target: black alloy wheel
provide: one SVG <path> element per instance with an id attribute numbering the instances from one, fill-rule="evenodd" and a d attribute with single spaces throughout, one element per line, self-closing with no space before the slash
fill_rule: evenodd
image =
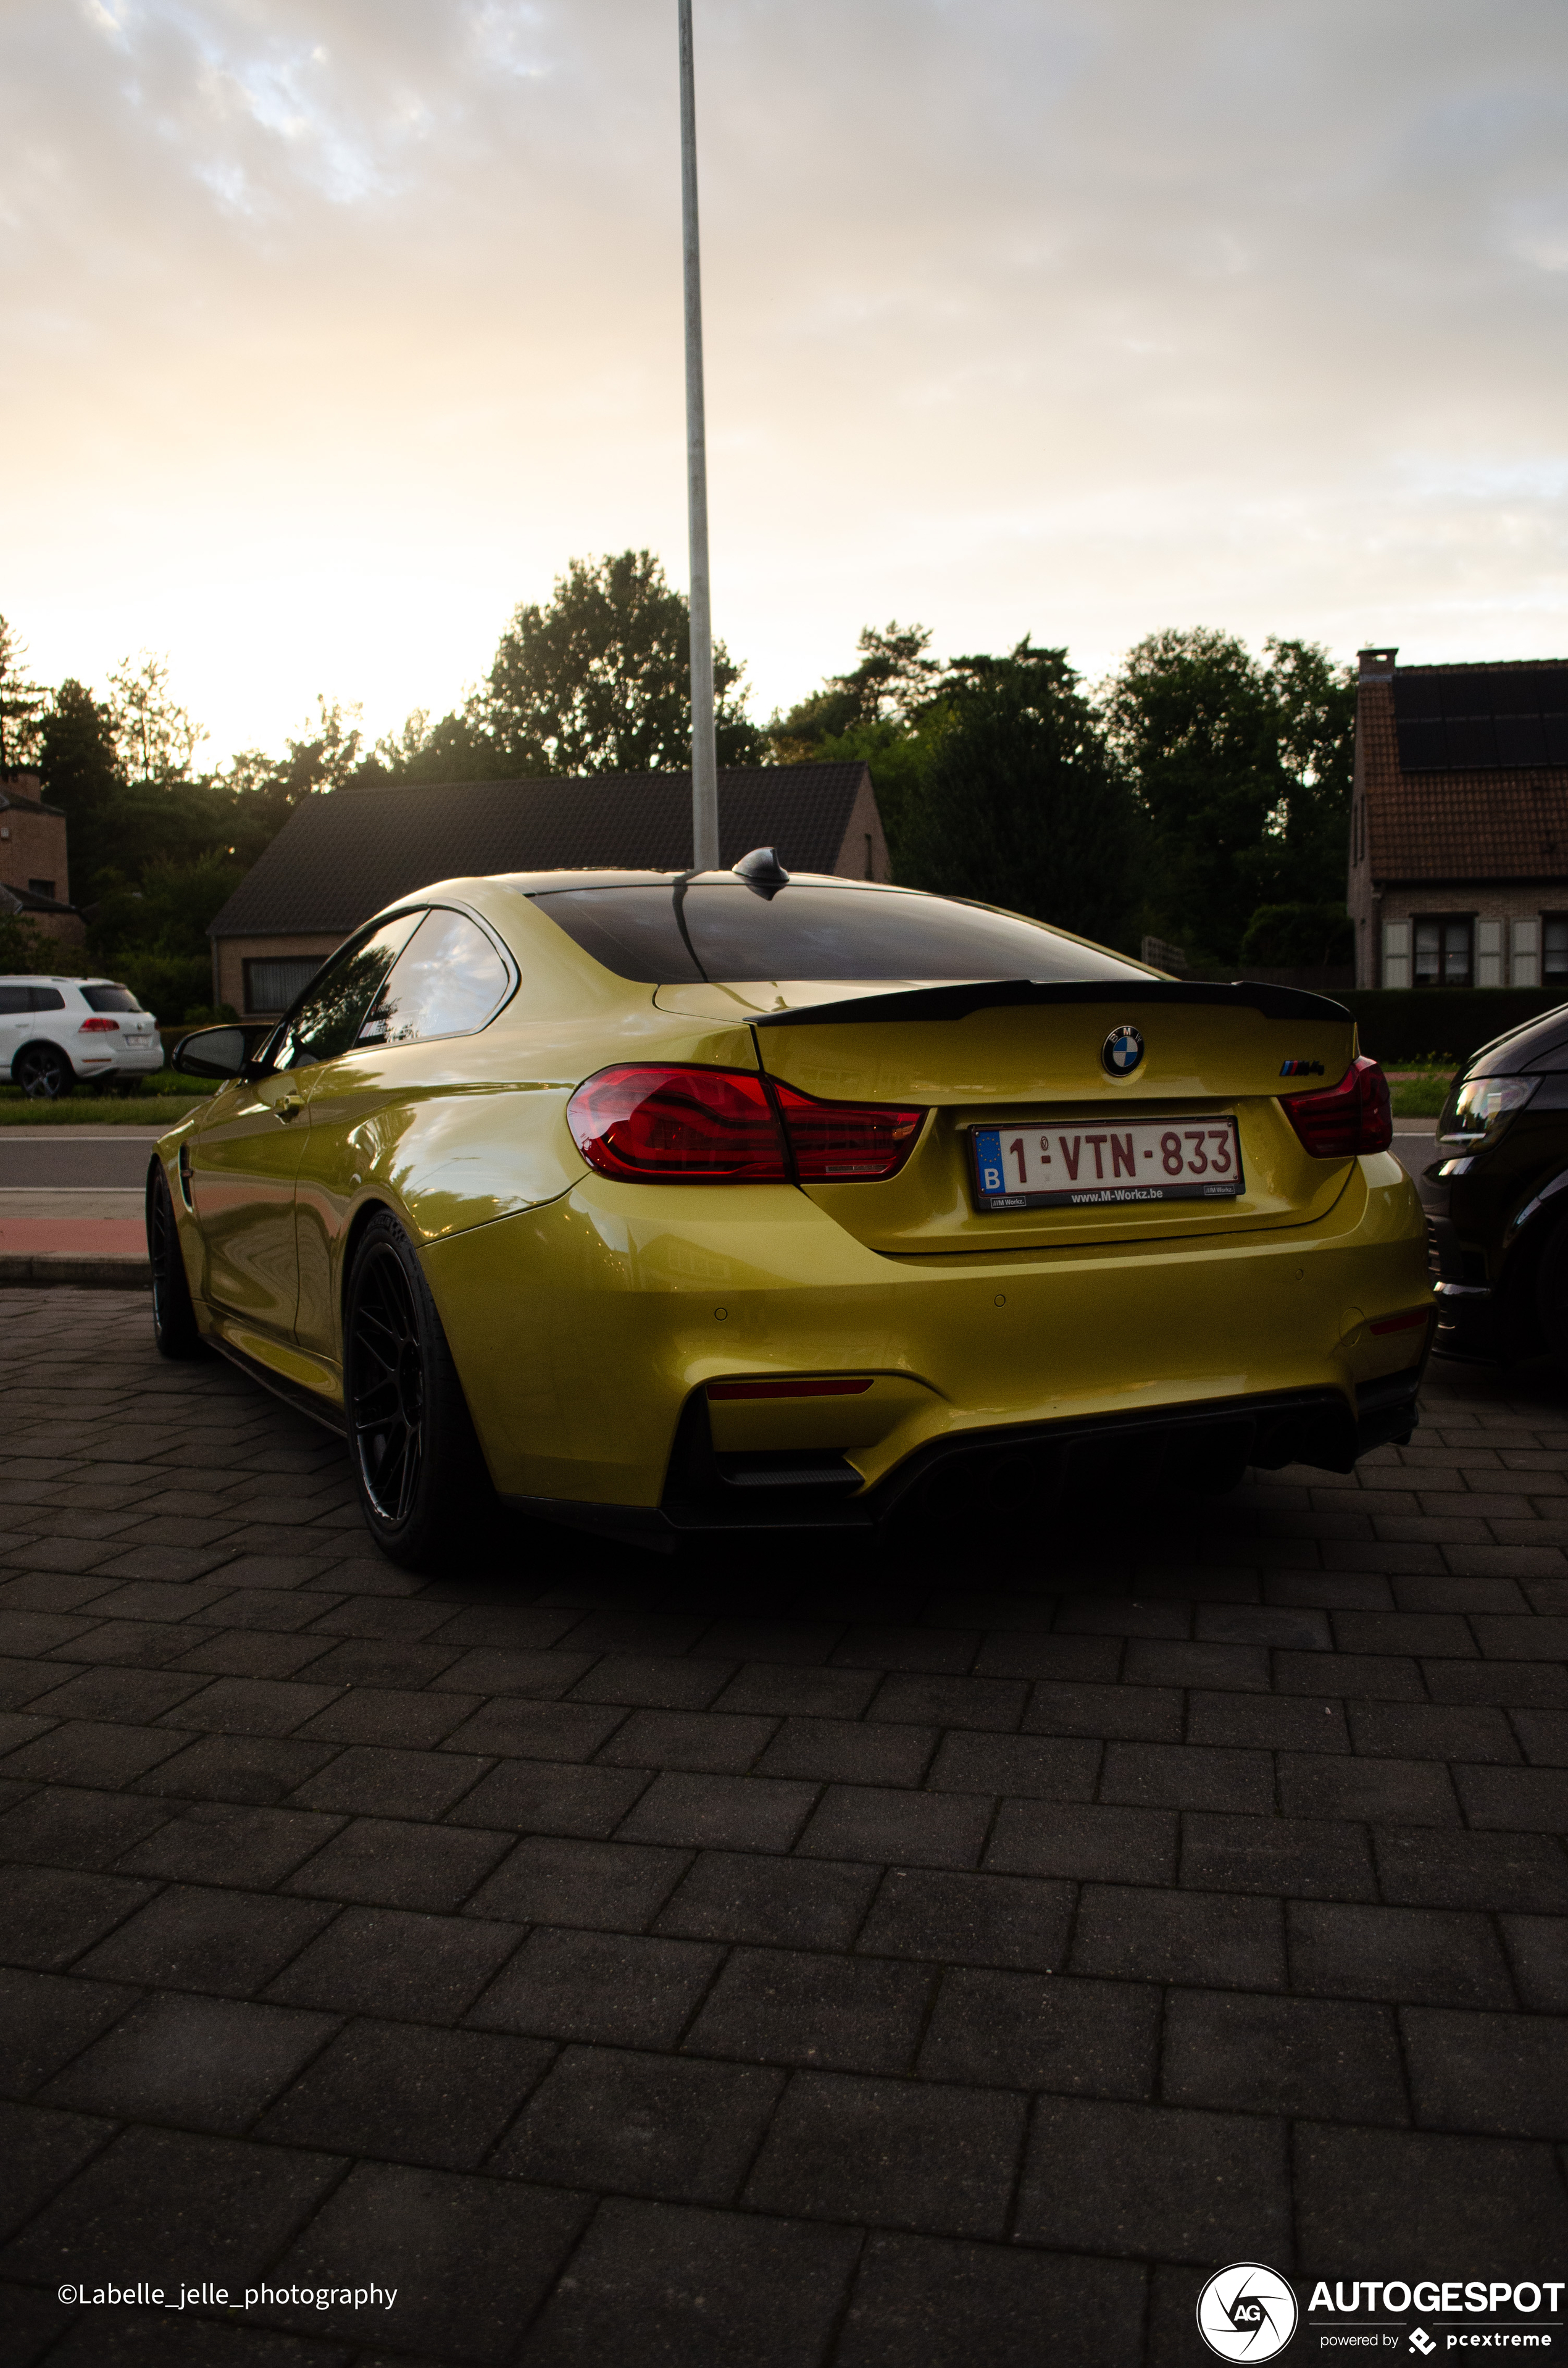
<path id="1" fill-rule="evenodd" d="M 67 1097 L 73 1092 L 76 1080 L 69 1057 L 56 1047 L 46 1043 L 35 1043 L 23 1048 L 15 1057 L 12 1066 L 12 1079 L 28 1098 L 54 1100 Z"/>
<path id="2" fill-rule="evenodd" d="M 383 1552 L 399 1564 L 423 1568 L 463 1537 L 494 1501 L 455 1366 L 413 1245 L 390 1212 L 372 1217 L 358 1245 L 347 1286 L 345 1329 L 345 1393 L 354 1472 L 367 1523 Z"/>
<path id="3" fill-rule="evenodd" d="M 159 1159 L 154 1158 L 149 1168 L 146 1190 L 146 1227 L 152 1281 L 154 1338 L 159 1353 L 173 1360 L 187 1360 L 204 1353 L 182 1255 L 176 1217 L 168 1184 Z"/>

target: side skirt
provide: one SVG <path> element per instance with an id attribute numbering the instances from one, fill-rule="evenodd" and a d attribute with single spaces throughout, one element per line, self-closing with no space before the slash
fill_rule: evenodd
<path id="1" fill-rule="evenodd" d="M 343 1440 L 347 1437 L 347 1421 L 344 1410 L 300 1385 L 291 1383 L 225 1339 L 216 1327 L 205 1335 L 206 1343 L 235 1367 L 295 1410 Z"/>

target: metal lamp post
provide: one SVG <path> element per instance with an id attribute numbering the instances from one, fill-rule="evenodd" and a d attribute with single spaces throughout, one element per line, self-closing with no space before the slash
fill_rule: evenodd
<path id="1" fill-rule="evenodd" d="M 691 0 L 678 0 L 689 565 L 690 677 L 692 736 L 693 869 L 717 869 L 720 860 L 705 441 L 705 423 Z"/>

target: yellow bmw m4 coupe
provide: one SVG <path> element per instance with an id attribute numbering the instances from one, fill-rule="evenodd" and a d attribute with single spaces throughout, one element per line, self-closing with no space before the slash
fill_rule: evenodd
<path id="1" fill-rule="evenodd" d="M 971 902 L 786 871 L 766 848 L 725 872 L 574 871 L 444 881 L 380 914 L 334 955 L 274 1029 L 208 1028 L 183 1041 L 175 1066 L 223 1085 L 157 1144 L 146 1189 L 157 1345 L 171 1357 L 213 1349 L 345 1435 L 369 1531 L 394 1559 L 425 1564 L 478 1497 L 655 1546 L 692 1532 L 873 1527 L 911 1498 L 1038 1518 L 1085 1480 L 1118 1493 L 1135 1474 L 1211 1487 L 1293 1461 L 1345 1472 L 1372 1445 L 1410 1437 L 1432 1312 L 1418 1198 L 1392 1151 L 1388 1087 L 1336 1003 L 1271 985 L 1182 983 L 1051 927 Z"/>

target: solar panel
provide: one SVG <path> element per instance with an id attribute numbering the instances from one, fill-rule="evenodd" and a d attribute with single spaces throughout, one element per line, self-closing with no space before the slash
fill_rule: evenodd
<path id="1" fill-rule="evenodd" d="M 1568 665 L 1549 666 L 1451 671 L 1411 668 L 1395 673 L 1393 689 L 1401 767 L 1405 772 L 1568 765 Z"/>

